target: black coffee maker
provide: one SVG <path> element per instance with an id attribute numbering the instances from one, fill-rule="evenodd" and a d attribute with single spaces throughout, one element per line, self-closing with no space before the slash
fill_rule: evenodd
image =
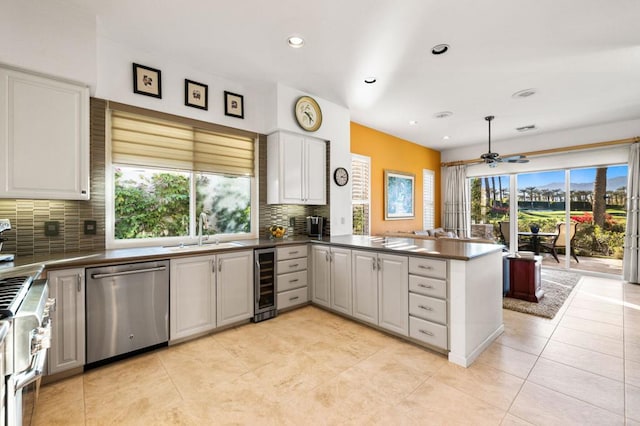
<path id="1" fill-rule="evenodd" d="M 322 237 L 323 233 L 324 218 L 320 216 L 307 216 L 307 235 L 311 237 L 320 238 Z"/>

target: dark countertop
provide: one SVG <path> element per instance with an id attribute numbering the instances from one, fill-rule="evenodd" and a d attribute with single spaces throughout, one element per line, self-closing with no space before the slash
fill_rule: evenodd
<path id="1" fill-rule="evenodd" d="M 144 247 L 116 249 L 93 252 L 76 252 L 29 256 L 16 256 L 13 262 L 0 262 L 0 277 L 23 275 L 39 275 L 45 267 L 49 270 L 54 269 L 95 266 L 114 263 L 133 262 L 188 256 L 212 254 L 222 251 L 230 251 L 274 247 L 293 244 L 323 243 L 355 249 L 373 250 L 446 259 L 467 260 L 502 250 L 502 246 L 497 244 L 475 243 L 452 240 L 425 240 L 406 238 L 344 235 L 315 239 L 304 236 L 299 236 L 273 240 L 265 238 L 261 239 L 237 240 L 230 243 L 221 242 L 219 246 L 211 242 L 198 246 L 186 246 Z"/>

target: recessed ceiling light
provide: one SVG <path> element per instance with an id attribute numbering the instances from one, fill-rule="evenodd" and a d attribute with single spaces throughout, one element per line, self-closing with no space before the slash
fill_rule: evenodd
<path id="1" fill-rule="evenodd" d="M 410 123 L 408 124 L 413 126 L 418 124 L 418 121 L 416 120 L 411 120 L 408 122 Z"/>
<path id="2" fill-rule="evenodd" d="M 448 140 L 451 138 L 449 136 L 445 136 L 444 135 L 443 140 Z"/>
<path id="3" fill-rule="evenodd" d="M 366 77 L 364 80 L 365 83 L 370 84 L 376 83 L 377 80 L 376 77 Z"/>
<path id="4" fill-rule="evenodd" d="M 512 95 L 513 98 L 527 98 L 536 94 L 537 92 L 538 91 L 534 88 L 529 88 L 531 89 L 526 89 L 518 91 L 513 94 Z"/>
<path id="5" fill-rule="evenodd" d="M 434 114 L 433 117 L 438 119 L 447 118 L 453 115 L 453 112 L 449 111 L 442 111 Z"/>
<path id="6" fill-rule="evenodd" d="M 299 48 L 303 46 L 304 44 L 304 40 L 302 37 L 298 36 L 292 36 L 288 38 L 288 45 L 293 48 Z"/>
<path id="7" fill-rule="evenodd" d="M 536 125 L 534 124 L 530 125 L 529 125 L 516 128 L 517 131 L 520 132 L 525 132 L 533 130 L 536 130 Z"/>
<path id="8" fill-rule="evenodd" d="M 447 44 L 437 44 L 439 45 L 435 45 L 432 49 L 432 54 L 435 55 L 440 55 L 446 53 L 449 49 L 450 46 Z"/>

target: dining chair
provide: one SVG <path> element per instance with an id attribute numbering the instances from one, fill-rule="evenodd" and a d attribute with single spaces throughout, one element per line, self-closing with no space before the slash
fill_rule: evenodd
<path id="1" fill-rule="evenodd" d="M 559 263 L 559 260 L 557 254 L 557 249 L 562 249 L 566 252 L 566 228 L 565 223 L 557 223 L 557 232 L 552 242 L 540 242 L 540 246 L 545 247 L 551 253 L 555 260 Z M 571 222 L 569 229 L 570 249 L 570 253 L 575 259 L 578 264 L 579 262 L 574 247 L 574 239 L 577 231 L 578 223 L 576 222 Z"/>
<path id="2" fill-rule="evenodd" d="M 499 230 L 501 235 L 501 239 L 504 245 L 508 248 L 510 245 L 510 223 L 505 221 L 498 222 L 499 226 Z M 522 242 L 518 238 L 518 250 L 523 249 L 530 249 L 530 245 L 528 243 Z"/>

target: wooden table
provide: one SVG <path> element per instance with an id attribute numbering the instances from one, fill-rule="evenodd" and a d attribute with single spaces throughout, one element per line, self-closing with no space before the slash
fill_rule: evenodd
<path id="1" fill-rule="evenodd" d="M 518 237 L 527 237 L 530 239 L 533 251 L 535 255 L 540 255 L 540 242 L 542 238 L 554 237 L 558 234 L 554 233 L 548 233 L 540 232 L 536 233 L 530 232 L 526 232 L 518 232 Z"/>

